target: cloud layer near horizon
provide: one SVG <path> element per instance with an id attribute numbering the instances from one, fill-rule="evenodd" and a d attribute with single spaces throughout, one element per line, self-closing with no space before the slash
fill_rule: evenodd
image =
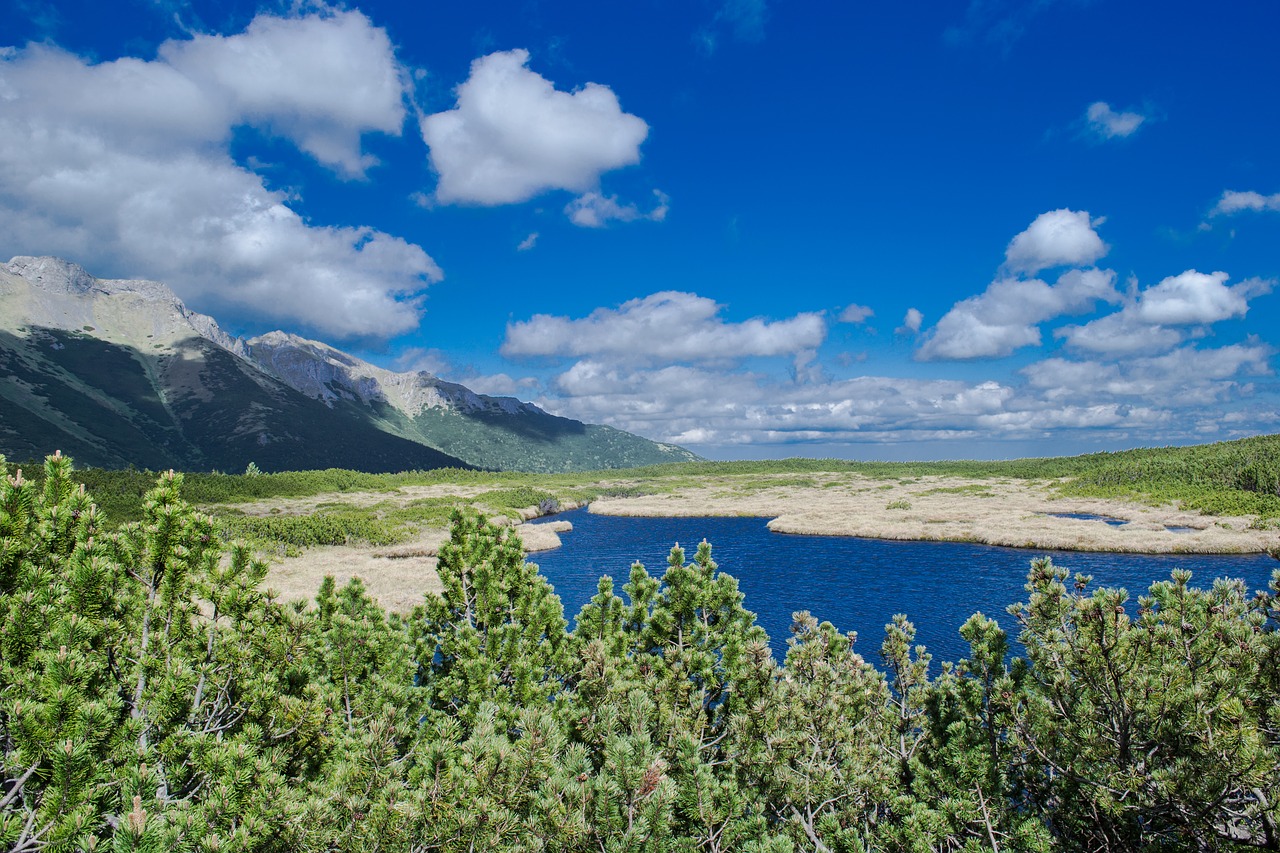
<path id="1" fill-rule="evenodd" d="M 1225 424 L 1280 425 L 1280 412 L 1259 407 L 1246 411 L 1257 378 L 1270 376 L 1274 348 L 1255 338 L 1214 348 L 1197 346 L 1215 324 L 1245 316 L 1251 300 L 1268 294 L 1275 283 L 1254 278 L 1230 286 L 1227 273 L 1188 270 L 1144 289 L 1133 283 L 1126 295 L 1117 291 L 1114 272 L 1091 266 L 1109 250 L 1095 229 L 1103 222 L 1082 211 L 1058 210 L 1043 214 L 1010 241 L 999 276 L 982 293 L 960 300 L 925 336 L 917 351 L 933 361 L 1005 357 L 1020 347 L 1044 347 L 1040 327 L 1066 316 L 1102 313 L 1084 324 L 1055 327 L 1049 341 L 1065 339 L 1066 351 L 1048 354 L 1001 379 L 936 379 L 911 375 L 832 377 L 819 357 L 828 329 L 827 315 L 815 312 L 777 319 L 726 320 L 725 306 L 693 293 L 660 292 L 577 318 L 542 315 L 508 325 L 504 356 L 556 360 L 566 365 L 544 385 L 539 404 L 558 414 L 599 422 L 703 450 L 813 442 L 826 445 L 947 440 L 1038 440 L 1047 435 L 1098 430 L 1192 441 L 1203 432 L 1219 435 Z M 862 325 L 875 315 L 873 307 L 854 303 L 838 313 L 839 322 Z M 918 333 L 923 316 L 912 308 L 898 333 Z M 1033 275 L 1065 266 L 1051 284 Z M 856 359 L 834 359 L 848 368 Z"/>
<path id="2" fill-rule="evenodd" d="M 375 162 L 360 147 L 366 132 L 398 134 L 406 114 L 401 71 L 386 33 L 357 11 L 288 18 L 258 15 L 243 33 L 165 42 L 154 61 L 128 57 L 96 64 L 53 47 L 34 45 L 0 54 L 0 88 L 6 105 L 0 116 L 0 209 L 12 244 L 28 254 L 53 254 L 72 258 L 101 275 L 138 275 L 165 280 L 185 299 L 238 306 L 283 321 L 294 321 L 335 336 L 395 335 L 418 326 L 420 290 L 443 277 L 440 268 L 421 247 L 373 228 L 312 225 L 296 214 L 286 193 L 268 189 L 261 177 L 230 158 L 229 143 L 234 127 L 246 126 L 283 137 L 342 176 L 359 176 Z"/>

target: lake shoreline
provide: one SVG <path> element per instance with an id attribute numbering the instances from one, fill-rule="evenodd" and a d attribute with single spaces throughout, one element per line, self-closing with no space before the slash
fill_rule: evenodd
<path id="1" fill-rule="evenodd" d="M 1233 555 L 1280 554 L 1280 531 L 1250 528 L 1250 517 L 1207 516 L 1171 505 L 1153 506 L 1127 500 L 1060 497 L 1056 481 L 1002 480 L 936 476 L 887 480 L 843 472 L 807 475 L 803 481 L 780 484 L 772 478 L 726 477 L 639 496 L 594 498 L 587 508 L 593 514 L 657 518 L 704 517 L 749 517 L 766 519 L 773 533 L 912 542 L 952 542 L 1040 551 L 1066 551 L 1129 554 Z M 266 586 L 276 589 L 284 600 L 311 600 L 325 575 L 333 575 L 340 585 L 355 575 L 362 578 L 370 595 L 392 611 L 407 612 L 422 601 L 423 592 L 442 590 L 436 567 L 438 550 L 449 534 L 442 528 L 425 528 L 411 541 L 392 546 L 348 545 L 311 547 L 296 556 L 271 558 Z M 494 516 L 500 523 L 512 525 L 529 555 L 559 548 L 562 534 L 573 536 L 554 515 L 540 517 L 532 506 L 518 517 Z M 242 511 L 258 513 L 307 513 L 326 501 L 373 502 L 390 500 L 390 496 L 352 493 L 241 506 Z M 401 488 L 397 498 L 402 501 L 453 494 L 474 495 L 480 490 L 464 487 Z M 1120 523 L 1065 517 L 1072 513 L 1106 517 Z M 560 500 L 562 512 L 581 507 L 578 500 Z"/>
<path id="2" fill-rule="evenodd" d="M 1253 528 L 1249 517 L 1210 516 L 1184 510 L 1174 505 L 1154 506 L 1118 499 L 1064 498 L 1056 494 L 1053 482 L 967 480 L 951 477 L 924 477 L 904 482 L 887 482 L 843 474 L 808 486 L 785 485 L 745 491 L 713 486 L 638 497 L 604 498 L 592 502 L 590 512 L 605 515 L 641 517 L 767 517 L 769 530 L 783 534 L 842 536 L 890 540 L 960 542 L 1037 550 L 1155 554 L 1280 554 L 1280 531 Z M 1077 517 L 1071 515 L 1101 516 L 1114 522 Z"/>

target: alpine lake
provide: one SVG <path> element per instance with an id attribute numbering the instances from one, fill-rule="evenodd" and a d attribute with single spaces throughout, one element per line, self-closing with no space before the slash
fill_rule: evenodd
<path id="1" fill-rule="evenodd" d="M 1031 560 L 1045 555 L 1070 572 L 1093 576 L 1087 589 L 1124 587 L 1129 593 L 1131 610 L 1153 582 L 1167 580 L 1174 569 L 1191 570 L 1193 586 L 1209 588 L 1216 578 L 1243 579 L 1248 593 L 1266 589 L 1280 562 L 1268 555 L 1140 554 L 1022 549 L 953 542 L 884 540 L 869 538 L 783 534 L 768 530 L 765 517 L 622 517 L 594 514 L 583 508 L 555 516 L 572 523 L 573 531 L 562 534 L 562 547 L 530 555 L 561 599 L 569 621 L 597 592 L 601 576 L 613 577 L 615 593 L 622 596 L 633 562 L 641 562 L 655 577 L 664 573 L 671 547 L 679 543 L 690 561 L 701 541 L 708 541 L 720 571 L 736 577 L 747 607 L 767 633 L 776 659 L 784 659 L 793 613 L 804 610 L 844 631 L 857 631 L 857 651 L 877 666 L 884 627 L 896 613 L 905 613 L 917 627 L 916 643 L 926 646 L 936 662 L 967 658 L 968 649 L 957 630 L 976 611 L 997 620 L 1010 636 L 1011 651 L 1019 653 L 1016 622 L 1005 608 L 1028 599 L 1024 587 Z"/>

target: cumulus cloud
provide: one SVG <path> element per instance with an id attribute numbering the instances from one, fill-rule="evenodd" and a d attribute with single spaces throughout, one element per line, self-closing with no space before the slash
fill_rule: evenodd
<path id="1" fill-rule="evenodd" d="M 1010 272 L 1034 275 L 1047 268 L 1062 266 L 1089 266 L 1104 256 L 1110 250 L 1094 229 L 1104 223 L 1102 219 L 1091 219 L 1087 212 L 1060 209 L 1040 214 L 1028 228 L 1014 237 L 1007 248 L 1005 267 Z"/>
<path id="2" fill-rule="evenodd" d="M 903 324 L 894 331 L 899 334 L 916 334 L 919 332 L 923 322 L 923 313 L 917 309 L 913 307 L 907 310 L 904 316 Z"/>
<path id="3" fill-rule="evenodd" d="M 578 360 L 553 379 L 538 404 L 552 412 L 590 422 L 601 422 L 662 440 L 708 450 L 744 445 L 855 444 L 895 442 L 1040 440 L 1050 433 L 1061 435 L 1094 430 L 1132 429 L 1153 438 L 1183 439 L 1198 433 L 1207 406 L 1236 434 L 1266 422 L 1266 413 L 1251 404 L 1255 377 L 1270 375 L 1271 346 L 1255 341 L 1208 350 L 1185 347 L 1164 355 L 1116 362 L 1051 358 L 1023 369 L 1020 382 L 873 376 L 799 383 L 763 372 L 721 369 L 713 365 L 667 364 L 642 367 L 615 360 L 588 358 Z"/>
<path id="4" fill-rule="evenodd" d="M 1141 113 L 1130 111 L 1117 112 L 1107 103 L 1099 101 L 1089 105 L 1085 114 L 1086 127 L 1096 138 L 1104 140 L 1128 137 L 1135 133 L 1146 120 L 1147 116 Z"/>
<path id="5" fill-rule="evenodd" d="M 983 293 L 956 304 L 920 346 L 928 357 L 967 358 L 1000 354 L 1040 340 L 1039 324 L 1066 314 L 1090 312 L 1100 304 L 1122 303 L 1120 310 L 1078 328 L 1081 339 L 1123 336 L 1147 341 L 1146 348 L 1079 353 L 1086 348 L 1072 343 L 1070 353 L 1033 363 L 1007 378 L 930 379 L 908 376 L 831 377 L 821 367 L 826 328 L 821 313 L 734 323 L 723 320 L 721 305 L 691 293 L 664 292 L 578 318 L 540 316 L 509 325 L 503 354 L 567 360 L 534 401 L 553 413 L 613 426 L 717 455 L 739 447 L 792 446 L 809 442 L 825 448 L 914 443 L 926 454 L 928 442 L 1063 442 L 1068 447 L 1090 446 L 1100 434 L 1132 436 L 1136 442 L 1175 442 L 1247 434 L 1273 425 L 1275 408 L 1260 377 L 1270 376 L 1274 348 L 1256 339 L 1217 348 L 1198 348 L 1188 342 L 1212 323 L 1243 316 L 1249 300 L 1269 291 L 1274 283 L 1255 279 L 1230 286 L 1224 274 L 1189 271 L 1121 297 L 1112 271 L 1090 267 L 1065 270 L 1051 281 L 1003 271 Z M 1100 254 L 1097 244 L 1080 251 L 1037 249 L 1039 258 L 1070 256 L 1085 263 Z M 842 321 L 857 322 L 871 316 L 869 308 L 854 303 L 841 312 Z M 913 307 L 898 332 L 920 331 L 924 317 Z M 1091 232 L 1095 223 L 1083 214 L 1071 218 Z M 835 356 L 848 369 L 855 358 Z"/>
<path id="6" fill-rule="evenodd" d="M 1207 326 L 1229 319 L 1244 317 L 1248 311 L 1250 299 L 1270 292 L 1274 282 L 1254 278 L 1229 287 L 1226 283 L 1229 276 L 1224 272 L 1205 273 L 1190 269 L 1176 276 L 1167 277 L 1156 285 L 1141 291 L 1120 311 L 1080 326 L 1067 326 L 1055 333 L 1077 350 L 1117 355 L 1141 352 L 1158 352 L 1176 346 L 1189 338 L 1203 335 Z"/>
<path id="7" fill-rule="evenodd" d="M 666 291 L 626 302 L 615 309 L 601 308 L 582 319 L 542 315 L 508 325 L 501 351 L 504 356 L 586 356 L 602 360 L 619 359 L 632 363 L 720 361 L 759 356 L 794 356 L 817 348 L 826 338 L 826 322 L 821 313 L 803 313 L 787 319 L 774 321 L 758 318 L 738 323 L 726 322 L 719 316 L 723 306 L 710 299 L 690 293 Z"/>
<path id="8" fill-rule="evenodd" d="M 552 389 L 557 395 L 538 402 L 564 415 L 590 421 L 603 422 L 672 442 L 695 445 L 718 445 L 881 440 L 888 434 L 939 435 L 976 428 L 975 419 L 998 415 L 1014 395 L 1013 389 L 995 382 L 966 383 L 962 381 L 865 377 L 822 383 L 777 382 L 757 372 L 724 372 L 706 367 L 679 365 L 642 369 L 588 359 L 576 363 L 556 378 Z"/>
<path id="9" fill-rule="evenodd" d="M 648 134 L 648 125 L 639 117 L 623 112 L 615 94 L 606 86 L 590 82 L 573 93 L 555 89 L 553 83 L 527 67 L 529 55 L 525 49 L 490 54 L 473 61 L 469 78 L 456 89 L 457 103 L 453 109 L 423 117 L 420 132 L 430 149 L 431 164 L 440 177 L 435 196 L 440 202 L 496 205 L 525 201 L 547 190 L 562 189 L 582 194 L 596 189 L 602 173 L 639 162 L 639 147 Z"/>
<path id="10" fill-rule="evenodd" d="M 838 318 L 839 322 L 855 324 L 864 324 L 870 317 L 874 316 L 874 312 L 870 307 L 854 303 L 846 307 L 841 313 Z"/>
<path id="11" fill-rule="evenodd" d="M 1269 360 L 1276 352 L 1270 345 L 1254 340 L 1238 344 L 1207 349 L 1184 346 L 1164 354 L 1116 361 L 1047 359 L 1022 370 L 1030 387 L 1050 402 L 1067 400 L 1142 404 L 1165 409 L 1192 409 L 1221 403 L 1252 391 L 1246 378 L 1271 374 Z"/>
<path id="12" fill-rule="evenodd" d="M 498 396 L 528 394 L 539 386 L 539 380 L 533 377 L 513 377 L 506 373 L 484 374 L 469 365 L 457 365 L 440 349 L 411 347 L 403 351 L 395 360 L 396 369 L 403 372 L 425 372 L 442 379 L 464 385 L 477 393 Z"/>
<path id="13" fill-rule="evenodd" d="M 443 274 L 421 247 L 369 227 L 328 227 L 307 223 L 290 206 L 286 194 L 266 188 L 261 177 L 233 161 L 227 147 L 234 127 L 248 125 L 283 135 L 341 174 L 357 174 L 370 163 L 358 144 L 364 132 L 397 132 L 404 115 L 398 65 L 386 35 L 357 11 L 295 18 L 257 17 L 244 33 L 165 43 L 154 61 L 128 57 L 97 65 L 53 47 L 35 45 L 0 53 L 0 86 L 5 106 L 0 113 L 0 211 L 4 240 L 17 253 L 62 255 L 101 275 L 141 275 L 166 281 L 186 300 L 253 311 L 255 315 L 298 322 L 336 336 L 386 336 L 408 331 L 418 324 L 421 290 Z M 299 62 L 302 41 L 319 45 L 308 69 L 319 81 L 282 70 L 278 77 L 264 70 Z M 236 72 L 237 60 L 258 71 L 257 77 Z"/>
<path id="14" fill-rule="evenodd" d="M 993 282 L 983 293 L 960 301 L 942 317 L 916 353 L 921 360 L 992 358 L 1007 356 L 1021 347 L 1040 344 L 1041 338 L 1039 324 L 1065 314 L 1074 314 L 1092 310 L 1099 301 L 1118 302 L 1121 297 L 1114 287 L 1115 275 L 1111 270 L 1092 269 L 1067 271 L 1052 285 L 1038 279 L 1001 278 Z"/>
<path id="15" fill-rule="evenodd" d="M 1052 285 L 1041 279 L 1024 277 L 1053 267 L 1090 265 L 1109 250 L 1093 228 L 1101 223 L 1086 212 L 1061 209 L 1039 215 L 1027 229 L 1015 236 L 1008 246 L 1002 271 L 983 293 L 958 301 L 929 332 L 915 353 L 919 360 L 998 358 L 1041 342 L 1040 324 L 1059 316 L 1093 311 L 1098 302 L 1120 302 L 1113 271 L 1094 268 L 1066 270 Z"/>
<path id="16" fill-rule="evenodd" d="M 1268 196 L 1252 191 L 1236 191 L 1226 190 L 1210 212 L 1211 216 L 1227 216 L 1246 211 L 1262 212 L 1267 211 L 1280 211 L 1280 193 L 1273 194 Z"/>
<path id="17" fill-rule="evenodd" d="M 611 222 L 630 222 L 640 220 L 659 222 L 664 221 L 669 209 L 669 197 L 660 191 L 654 191 L 657 202 L 654 208 L 647 213 L 640 211 L 636 205 L 619 203 L 616 196 L 604 196 L 597 192 L 586 193 L 570 202 L 564 211 L 572 223 L 581 227 L 600 228 L 607 226 Z"/>
<path id="18" fill-rule="evenodd" d="M 160 58 L 205 93 L 221 98 L 244 122 L 264 125 L 292 141 L 320 161 L 349 175 L 360 175 L 377 161 L 361 152 L 360 135 L 371 130 L 398 136 L 403 125 L 405 82 L 388 35 L 359 12 L 340 12 L 327 17 L 280 18 L 261 15 L 253 20 L 245 32 L 234 36 L 200 35 L 188 41 L 169 41 L 160 48 Z"/>

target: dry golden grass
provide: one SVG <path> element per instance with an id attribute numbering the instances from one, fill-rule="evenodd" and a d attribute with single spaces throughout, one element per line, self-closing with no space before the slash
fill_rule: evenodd
<path id="1" fill-rule="evenodd" d="M 670 492 L 630 498 L 601 498 L 592 503 L 591 512 L 628 516 L 758 516 L 770 518 L 769 528 L 780 533 L 856 536 L 886 539 L 960 541 L 1039 549 L 1158 553 L 1251 553 L 1280 549 L 1280 531 L 1249 529 L 1250 518 L 1204 516 L 1171 506 L 1154 507 L 1131 501 L 1056 497 L 1052 482 L 977 480 L 938 476 L 907 480 L 882 480 L 849 473 L 816 473 L 802 478 L 813 485 L 769 485 L 773 477 L 728 475 L 706 478 L 691 486 L 686 478 Z M 265 583 L 287 600 L 311 600 L 325 575 L 333 575 L 340 584 L 358 574 L 373 597 L 390 610 L 407 613 L 429 591 L 441 591 L 435 558 L 448 533 L 441 529 L 424 529 L 413 541 L 389 547 L 320 547 L 272 563 Z M 404 487 L 394 492 L 328 494 L 302 500 L 275 500 L 238 507 L 249 513 L 306 513 L 325 503 L 375 504 L 438 497 L 474 498 L 486 489 L 445 484 L 427 487 Z M 494 522 L 516 524 L 527 553 L 560 547 L 560 534 L 572 528 L 564 521 L 527 522 L 537 514 L 531 508 L 521 513 L 523 521 L 496 516 Z M 1055 517 L 1055 513 L 1086 513 L 1126 520 L 1121 527 L 1097 521 Z M 618 479 L 616 485 L 647 485 L 660 492 L 672 484 L 659 479 L 643 482 Z M 1192 532 L 1170 532 L 1165 526 L 1193 527 Z M 561 501 L 565 510 L 577 507 L 573 501 Z"/>
<path id="2" fill-rule="evenodd" d="M 422 601 L 427 592 L 442 592 L 442 586 L 436 570 L 439 548 L 449 537 L 445 529 L 425 529 L 413 541 L 388 547 L 356 546 L 327 546 L 312 548 L 295 557 L 273 558 L 263 585 L 277 591 L 282 601 L 312 600 L 325 576 L 332 575 L 340 587 L 356 576 L 361 578 L 369 594 L 385 608 L 395 612 L 406 613 Z M 551 521 L 534 524 L 519 524 L 516 529 L 527 552 L 550 550 L 562 545 L 559 534 L 573 529 L 568 521 Z"/>
<path id="3" fill-rule="evenodd" d="M 782 533 L 855 536 L 905 540 L 963 541 L 1026 548 L 1149 553 L 1254 553 L 1280 547 L 1280 532 L 1248 529 L 1249 518 L 1220 518 L 1181 511 L 1175 506 L 1154 507 L 1118 500 L 1057 498 L 1051 491 L 1052 484 L 926 477 L 910 482 L 883 481 L 843 474 L 819 476 L 812 487 L 784 486 L 753 490 L 746 479 L 738 490 L 724 483 L 667 494 L 599 500 L 592 504 L 591 512 L 627 516 L 758 516 L 771 518 L 769 529 Z M 1122 519 L 1129 523 L 1115 527 L 1099 521 L 1054 517 L 1054 513 L 1086 513 Z M 1171 532 L 1165 525 L 1196 528 L 1191 532 Z"/>

